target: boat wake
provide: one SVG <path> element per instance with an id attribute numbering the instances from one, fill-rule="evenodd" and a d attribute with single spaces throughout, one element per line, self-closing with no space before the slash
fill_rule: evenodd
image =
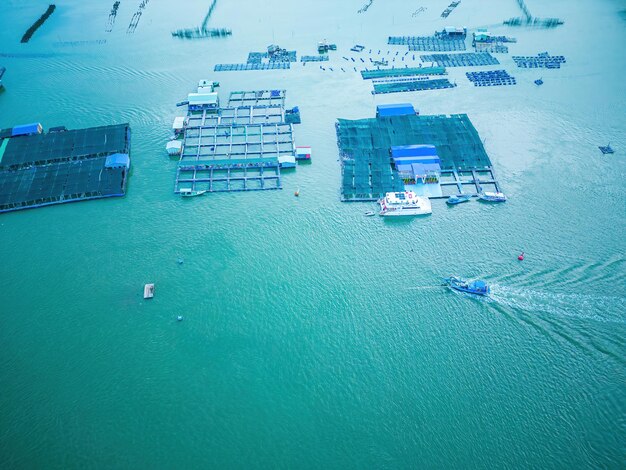
<path id="1" fill-rule="evenodd" d="M 500 304 L 510 308 L 533 312 L 541 312 L 551 315 L 556 315 L 566 317 L 574 317 L 602 322 L 626 324 L 626 318 L 623 314 L 626 310 L 626 297 L 604 296 L 574 293 L 570 294 L 558 293 L 527 289 L 522 290 L 502 285 L 492 284 L 492 299 Z"/>

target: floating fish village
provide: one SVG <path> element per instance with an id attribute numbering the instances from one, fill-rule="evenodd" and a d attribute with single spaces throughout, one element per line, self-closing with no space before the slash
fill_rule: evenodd
<path id="1" fill-rule="evenodd" d="M 438 91 L 455 93 L 459 83 L 450 78 L 449 69 L 469 69 L 464 76 L 474 87 L 516 86 L 520 80 L 504 68 L 505 64 L 522 69 L 560 69 L 566 62 L 565 56 L 545 52 L 507 57 L 510 47 L 524 50 L 515 37 L 491 34 L 485 27 L 450 26 L 422 36 L 388 36 L 386 45 L 338 45 L 323 38 L 310 49 L 318 52 L 299 56 L 297 51 L 272 44 L 261 51 L 250 52 L 245 62 L 214 63 L 211 78 L 195 77 L 188 84 L 198 83 L 175 106 L 186 110 L 173 118 L 170 141 L 164 142 L 167 154 L 177 162 L 174 178 L 174 194 L 185 198 L 220 192 L 241 192 L 283 189 L 283 179 L 303 163 L 310 163 L 315 142 L 297 142 L 294 126 L 301 123 L 301 106 L 306 117 L 306 103 L 287 105 L 287 91 L 279 85 L 272 89 L 251 89 L 221 92 L 231 72 L 260 73 L 279 69 L 295 76 L 305 67 L 316 69 L 321 82 L 326 74 L 351 74 L 371 84 L 371 95 L 385 95 L 387 103 L 377 104 L 370 115 L 357 120 L 337 117 L 336 134 L 341 177 L 340 202 L 377 203 L 376 213 L 369 204 L 365 215 L 398 216 L 427 215 L 442 209 L 437 200 L 454 205 L 477 198 L 484 202 L 506 202 L 505 189 L 497 178 L 497 161 L 493 164 L 469 115 L 451 107 L 448 114 L 432 115 L 404 99 L 393 99 L 399 93 Z M 69 131 L 62 127 L 43 132 L 41 124 L 20 125 L 0 131 L 0 211 L 10 211 L 72 201 L 125 195 L 130 166 L 130 124 Z M 171 31 L 172 39 L 232 41 L 233 33 L 229 28 L 209 26 L 218 0 L 213 0 L 200 26 Z M 504 21 L 503 25 L 550 28 L 563 24 L 562 20 L 533 18 L 523 0 L 516 0 L 524 16 Z M 53 4 L 26 32 L 21 42 L 27 42 L 56 10 Z M 134 33 L 150 0 L 143 0 L 133 15 L 125 33 Z M 105 34 L 114 31 L 121 3 L 115 1 L 105 21 Z M 461 2 L 455 0 L 441 14 L 442 19 L 451 15 Z M 598 147 L 604 155 L 615 150 L 609 145 Z M 535 86 L 543 85 L 544 77 L 533 77 Z M 105 39 L 86 42 L 105 45 Z M 373 2 L 358 11 L 364 14 Z M 0 70 L 0 84 L 5 71 L 4 66 Z M 414 16 L 426 11 L 418 8 Z M 313 171 L 305 165 L 301 171 Z"/>
<path id="2" fill-rule="evenodd" d="M 2 335 L 0 468 L 176 468 L 518 468 L 623 468 L 626 319 L 626 258 L 623 248 L 626 159 L 626 95 L 623 90 L 626 7 L 613 0 L 552 1 L 524 0 L 379 0 L 238 2 L 234 1 L 72 0 L 49 2 L 22 0 L 4 4 L 0 18 L 0 218 Z"/>

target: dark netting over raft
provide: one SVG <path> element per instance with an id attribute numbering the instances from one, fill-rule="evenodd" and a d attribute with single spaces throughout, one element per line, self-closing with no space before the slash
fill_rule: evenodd
<path id="1" fill-rule="evenodd" d="M 4 212 L 74 201 L 115 196 L 124 196 L 130 163 L 130 128 L 127 124 L 119 125 L 76 130 L 61 130 L 44 134 L 23 135 L 11 137 L 4 131 L 0 131 L 0 212 Z"/>
<path id="2" fill-rule="evenodd" d="M 411 115 L 353 120 L 338 119 L 336 128 L 342 167 L 342 199 L 346 201 L 351 200 L 374 200 L 383 196 L 387 192 L 403 190 L 404 186 L 395 169 L 391 167 L 390 150 L 391 146 L 419 144 L 428 144 L 436 146 L 442 170 L 450 169 L 461 170 L 486 169 L 491 167 L 491 163 L 478 134 L 468 117 L 464 114 L 427 116 Z"/>

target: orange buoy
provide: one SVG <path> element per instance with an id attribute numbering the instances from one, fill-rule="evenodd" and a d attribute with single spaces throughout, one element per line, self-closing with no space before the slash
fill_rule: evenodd
<path id="1" fill-rule="evenodd" d="M 518 260 L 520 261 L 523 261 L 524 259 L 524 252 L 523 252 L 518 256 Z"/>
<path id="2" fill-rule="evenodd" d="M 299 189 L 295 191 L 294 195 L 297 197 L 299 197 L 300 191 L 299 193 Z"/>

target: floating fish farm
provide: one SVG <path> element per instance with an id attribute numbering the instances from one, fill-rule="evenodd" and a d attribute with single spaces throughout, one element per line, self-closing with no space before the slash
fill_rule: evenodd
<path id="1" fill-rule="evenodd" d="M 444 67 L 407 67 L 405 68 L 377 69 L 375 70 L 363 70 L 361 73 L 363 79 L 370 79 L 390 77 L 397 77 L 417 75 L 442 75 L 446 72 Z"/>
<path id="2" fill-rule="evenodd" d="M 458 1 L 454 1 L 442 12 L 440 16 L 443 18 L 447 18 L 450 14 L 461 2 L 460 0 Z"/>
<path id="3" fill-rule="evenodd" d="M 228 102 L 228 106 L 233 107 L 264 105 L 268 106 L 277 105 L 284 107 L 286 98 L 286 90 L 256 90 L 252 91 L 234 91 L 229 94 Z"/>
<path id="4" fill-rule="evenodd" d="M 420 55 L 422 62 L 435 62 L 441 67 L 458 67 L 479 66 L 498 65 L 499 61 L 489 53 L 483 52 L 485 53 L 470 53 L 448 54 Z"/>
<path id="5" fill-rule="evenodd" d="M 434 189 L 429 193 L 430 197 L 443 197 L 460 192 L 477 195 L 481 190 L 500 190 L 489 158 L 485 151 L 479 135 L 466 114 L 428 116 L 418 115 L 413 109 L 399 113 L 386 113 L 375 118 L 355 120 L 338 119 L 336 129 L 342 172 L 341 200 L 346 201 L 374 201 L 384 196 L 386 192 L 405 190 L 405 178 L 392 163 L 391 150 L 392 146 L 435 146 L 440 169 L 437 175 L 437 184 L 425 186 Z M 406 105 L 396 105 L 392 108 L 406 107 Z"/>
<path id="6" fill-rule="evenodd" d="M 563 64 L 567 62 L 564 56 L 551 56 L 545 52 L 539 54 L 536 56 L 513 56 L 512 58 L 518 67 L 523 68 L 543 68 L 558 69 Z"/>
<path id="7" fill-rule="evenodd" d="M 405 36 L 403 37 L 388 37 L 388 44 L 393 45 L 407 45 L 410 51 L 435 51 L 439 52 L 454 51 L 466 51 L 466 46 L 464 38 L 459 39 L 450 37 L 432 36 Z"/>
<path id="8" fill-rule="evenodd" d="M 281 189 L 281 169 L 295 168 L 296 162 L 292 124 L 300 122 L 299 108 L 284 109 L 286 90 L 231 91 L 226 107 L 220 107 L 214 87 L 218 85 L 215 81 L 208 92 L 207 81 L 201 81 L 197 94 L 189 94 L 187 115 L 181 128 L 180 155 L 176 177 L 175 192 L 203 191 L 214 192 Z M 204 101 L 193 101 L 196 95 L 205 96 Z"/>
<path id="9" fill-rule="evenodd" d="M 51 129 L 45 134 L 40 124 L 34 123 L 0 131 L 0 212 L 4 212 L 84 200 L 118 196 L 124 196 L 130 164 L 130 126 L 126 124 L 75 130 L 67 130 L 63 127 Z"/>
<path id="10" fill-rule="evenodd" d="M 466 75 L 469 80 L 477 87 L 489 86 L 512 85 L 516 85 L 516 79 L 508 74 L 505 70 L 495 70 L 497 71 L 475 72 L 467 72 Z"/>
<path id="11" fill-rule="evenodd" d="M 403 92 L 419 91 L 441 89 L 452 88 L 456 86 L 447 79 L 435 79 L 433 80 L 419 80 L 398 82 L 388 83 L 374 84 L 373 94 L 381 94 Z"/>
<path id="12" fill-rule="evenodd" d="M 297 62 L 297 55 L 296 51 L 289 51 L 281 48 L 275 45 L 270 45 L 267 52 L 250 52 L 248 56 L 247 63 L 243 64 L 216 64 L 214 68 L 215 72 L 228 71 L 245 71 L 262 70 L 285 69 L 290 69 L 290 62 Z"/>
<path id="13" fill-rule="evenodd" d="M 329 61 L 329 56 L 327 55 L 318 55 L 316 56 L 301 56 L 301 62 L 322 62 Z"/>
<path id="14" fill-rule="evenodd" d="M 260 63 L 238 64 L 217 64 L 213 67 L 215 72 L 235 71 L 254 71 L 265 70 L 286 69 L 290 69 L 290 62 L 270 62 L 268 63 Z"/>

